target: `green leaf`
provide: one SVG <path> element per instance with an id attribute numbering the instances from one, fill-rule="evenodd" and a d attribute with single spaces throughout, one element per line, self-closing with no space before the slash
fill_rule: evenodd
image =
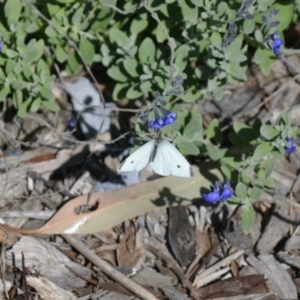
<path id="1" fill-rule="evenodd" d="M 133 85 L 128 89 L 128 90 L 126 94 L 126 97 L 129 99 L 136 99 L 142 96 L 143 94 L 143 93 L 140 89 L 139 85 L 141 84 L 137 83 Z"/>
<path id="2" fill-rule="evenodd" d="M 123 48 L 124 47 L 128 45 L 129 41 L 129 40 L 126 34 L 122 31 L 116 28 L 111 28 L 109 32 L 109 38 L 111 43 L 114 44 L 114 43 Z"/>
<path id="3" fill-rule="evenodd" d="M 256 200 L 261 196 L 262 192 L 262 188 L 261 188 L 257 186 L 253 187 L 250 193 L 250 194 L 249 198 L 253 200 Z"/>
<path id="4" fill-rule="evenodd" d="M 82 36 L 79 43 L 79 49 L 81 53 L 87 64 L 92 64 L 94 58 L 95 52 L 94 46 L 93 45 L 89 40 Z"/>
<path id="5" fill-rule="evenodd" d="M 273 148 L 274 147 L 269 144 L 271 143 L 264 142 L 256 147 L 255 152 L 254 150 L 253 158 L 257 160 L 261 160 L 262 159 L 272 151 Z"/>
<path id="6" fill-rule="evenodd" d="M 40 107 L 41 103 L 41 100 L 42 99 L 38 98 L 36 99 L 31 103 L 30 110 L 32 112 L 37 112 Z"/>
<path id="7" fill-rule="evenodd" d="M 243 171 L 239 172 L 238 177 L 239 175 L 239 181 L 248 186 L 250 182 L 249 176 L 248 176 L 247 172 L 246 172 L 242 170 Z"/>
<path id="8" fill-rule="evenodd" d="M 208 139 L 214 138 L 218 143 L 222 143 L 223 139 L 223 136 L 221 132 L 219 127 L 219 123 L 217 119 L 216 118 L 212 120 L 208 126 L 205 133 Z"/>
<path id="9" fill-rule="evenodd" d="M 222 38 L 220 34 L 221 33 L 215 32 L 213 32 L 210 38 L 211 44 L 220 49 L 221 47 L 222 42 Z"/>
<path id="10" fill-rule="evenodd" d="M 232 174 L 232 170 L 229 168 L 222 165 L 221 168 L 221 170 L 224 175 L 224 177 L 230 179 Z"/>
<path id="11" fill-rule="evenodd" d="M 265 138 L 268 140 L 272 140 L 273 139 L 279 135 L 279 131 L 275 129 L 272 125 L 262 125 L 260 129 L 260 134 Z"/>
<path id="12" fill-rule="evenodd" d="M 266 178 L 268 178 L 271 174 L 274 168 L 275 164 L 273 159 L 269 158 L 265 161 L 265 168 L 266 174 Z"/>
<path id="13" fill-rule="evenodd" d="M 63 47 L 62 45 L 58 44 L 57 43 L 55 50 L 55 56 L 58 62 L 62 63 L 66 61 L 68 58 L 68 52 L 66 51 L 68 47 L 67 46 Z"/>
<path id="14" fill-rule="evenodd" d="M 239 147 L 245 147 L 249 144 L 244 140 L 242 139 L 234 132 L 230 132 L 228 136 L 229 139 L 232 144 Z"/>
<path id="15" fill-rule="evenodd" d="M 0 101 L 5 101 L 8 94 L 9 94 L 10 90 L 10 88 L 8 87 L 2 87 L 0 90 Z"/>
<path id="16" fill-rule="evenodd" d="M 246 74 L 247 68 L 245 67 L 243 67 L 236 63 L 231 62 L 227 71 L 230 76 L 231 75 L 232 79 L 235 79 L 233 80 L 232 81 L 229 75 L 228 78 L 228 80 L 231 84 L 232 83 L 236 82 L 236 80 L 241 81 L 245 81 L 247 80 L 247 76 Z"/>
<path id="17" fill-rule="evenodd" d="M 139 74 L 137 72 L 138 63 L 136 59 L 132 58 L 128 58 L 123 61 L 123 64 L 124 68 L 129 75 L 134 78 L 139 76 Z"/>
<path id="18" fill-rule="evenodd" d="M 244 33 L 249 34 L 253 32 L 255 28 L 255 20 L 254 18 L 252 19 L 245 19 L 243 23 L 243 29 Z"/>
<path id="19" fill-rule="evenodd" d="M 234 123 L 233 126 L 234 131 L 235 131 L 240 138 L 245 141 L 250 143 L 251 142 L 255 142 L 259 138 L 259 134 L 249 126 L 245 124 L 241 123 Z"/>
<path id="20" fill-rule="evenodd" d="M 11 83 L 11 85 L 13 88 L 13 89 L 17 90 L 21 90 L 28 86 L 28 85 L 29 84 L 24 81 L 17 79 L 15 80 Z"/>
<path id="21" fill-rule="evenodd" d="M 146 92 L 152 91 L 151 90 L 152 85 L 151 80 L 145 80 L 147 81 L 143 81 L 140 85 L 140 90 L 143 91 L 144 95 Z"/>
<path id="22" fill-rule="evenodd" d="M 269 176 L 269 177 L 264 180 L 262 181 L 264 182 L 262 182 L 264 186 L 271 188 L 275 188 L 276 187 L 275 182 L 273 178 Z"/>
<path id="23" fill-rule="evenodd" d="M 274 9 L 279 10 L 279 19 L 280 23 L 278 27 L 277 28 L 279 32 L 281 32 L 287 28 L 288 28 L 292 20 L 294 13 L 293 14 L 294 6 L 295 6 L 294 1 L 289 3 L 289 1 L 284 1 L 281 3 L 276 3 L 273 5 L 272 5 L 271 9 Z"/>
<path id="24" fill-rule="evenodd" d="M 255 217 L 255 212 L 253 207 L 250 203 L 249 205 L 245 205 L 243 206 L 242 223 L 242 229 L 244 234 L 246 234 L 250 233 L 254 223 Z"/>
<path id="25" fill-rule="evenodd" d="M 159 23 L 156 27 L 155 31 L 154 31 L 156 38 L 156 39 L 158 43 L 162 43 L 167 39 L 166 35 L 163 30 L 162 27 L 166 28 L 167 32 L 168 32 L 166 24 L 166 21 L 164 20 L 162 21 L 161 22 L 162 26 L 160 26 Z"/>
<path id="26" fill-rule="evenodd" d="M 203 0 L 191 0 L 189 1 L 195 5 L 195 6 L 202 7 L 204 6 Z"/>
<path id="27" fill-rule="evenodd" d="M 44 51 L 45 43 L 44 45 L 44 41 L 45 40 L 41 39 L 35 43 L 35 48 L 37 51 L 37 55 L 34 60 L 35 61 L 39 60 L 42 56 Z"/>
<path id="28" fill-rule="evenodd" d="M 71 23 L 75 25 L 75 24 L 78 25 L 81 23 L 83 15 L 83 7 L 79 7 L 75 12 L 72 17 L 71 19 Z"/>
<path id="29" fill-rule="evenodd" d="M 237 52 L 231 52 L 231 55 L 228 55 L 228 59 L 230 62 L 237 63 L 243 62 L 247 60 L 247 56 L 244 55 L 244 54 Z"/>
<path id="30" fill-rule="evenodd" d="M 227 47 L 227 54 L 229 58 L 231 55 L 231 53 L 235 53 L 239 50 L 241 49 L 243 41 L 243 37 L 244 36 L 241 35 L 237 36 L 233 42 Z"/>
<path id="31" fill-rule="evenodd" d="M 15 51 L 10 49 L 7 49 L 5 53 L 8 58 L 13 58 L 17 56 L 18 54 L 19 53 Z"/>
<path id="32" fill-rule="evenodd" d="M 177 146 L 180 152 L 184 155 L 198 155 L 200 152 L 198 147 L 194 144 L 190 142 L 187 142 L 181 141 L 177 143 Z"/>
<path id="33" fill-rule="evenodd" d="M 260 29 L 256 29 L 254 33 L 255 39 L 257 42 L 262 43 L 263 43 L 263 35 Z"/>
<path id="34" fill-rule="evenodd" d="M 212 91 L 213 93 L 213 97 L 214 97 L 216 101 L 220 101 L 222 99 L 224 92 L 223 94 L 223 89 L 221 87 L 217 87 Z"/>
<path id="35" fill-rule="evenodd" d="M 184 136 L 187 137 L 191 137 L 196 133 L 198 133 L 202 131 L 202 120 L 200 115 L 198 116 L 194 116 L 185 127 L 184 130 Z"/>
<path id="36" fill-rule="evenodd" d="M 114 66 L 110 67 L 107 71 L 107 74 L 113 79 L 119 82 L 124 82 L 128 81 L 128 79 L 121 71 L 119 66 Z"/>
<path id="37" fill-rule="evenodd" d="M 236 187 L 235 192 L 235 193 L 240 200 L 246 200 L 248 198 L 247 193 L 247 189 L 246 185 L 242 184 L 244 183 L 239 182 Z"/>
<path id="38" fill-rule="evenodd" d="M 241 161 L 236 158 L 232 157 L 225 157 L 221 159 L 221 163 L 227 166 L 234 168 L 238 168 L 244 164 L 245 163 Z"/>
<path id="39" fill-rule="evenodd" d="M 114 88 L 113 93 L 113 98 L 115 101 L 123 99 L 126 97 L 126 94 L 129 87 L 129 83 L 127 82 L 123 83 L 117 83 Z"/>
<path id="40" fill-rule="evenodd" d="M 263 57 L 265 58 L 259 63 L 259 67 L 260 67 L 262 72 L 264 75 L 268 75 L 270 73 L 272 65 L 275 59 L 271 59 L 272 52 L 269 52 L 271 51 L 267 49 L 263 49 L 262 52 L 265 52 Z"/>
<path id="41" fill-rule="evenodd" d="M 185 102 L 194 102 L 199 99 L 200 99 L 201 95 L 201 91 L 198 89 L 192 89 L 190 90 L 181 96 L 179 97 Z"/>
<path id="42" fill-rule="evenodd" d="M 146 29 L 149 23 L 150 22 L 146 19 L 142 19 L 138 20 L 137 19 L 133 19 L 131 23 L 130 30 L 131 33 L 137 35 Z"/>
<path id="43" fill-rule="evenodd" d="M 42 101 L 42 105 L 47 109 L 54 112 L 58 112 L 59 111 L 59 107 L 57 103 L 54 101 Z"/>
<path id="44" fill-rule="evenodd" d="M 260 65 L 264 60 L 267 53 L 266 53 L 265 49 L 257 48 L 254 55 L 253 60 L 257 65 Z"/>
<path id="45" fill-rule="evenodd" d="M 155 52 L 156 50 L 155 45 L 151 38 L 148 38 L 148 37 L 144 39 L 140 46 L 138 53 L 139 59 L 141 63 L 146 63 L 150 64 L 154 62 L 155 60 Z"/>
<path id="46" fill-rule="evenodd" d="M 68 60 L 67 61 L 67 73 L 70 75 L 72 75 L 78 72 L 81 67 L 82 67 L 82 63 L 78 61 L 77 55 L 76 55 L 75 51 L 73 51 L 70 56 Z"/>
<path id="47" fill-rule="evenodd" d="M 182 0 L 181 3 L 182 14 L 185 21 L 190 22 L 193 24 L 194 24 L 197 22 L 198 18 L 198 8 L 194 6 L 195 5 L 189 3 L 189 0 Z"/>
<path id="48" fill-rule="evenodd" d="M 20 16 L 22 8 L 22 4 L 20 0 L 6 0 L 6 2 L 4 6 L 4 11 L 5 17 L 9 20 L 14 22 L 18 20 Z M 11 23 L 10 21 L 9 23 Z"/>
<path id="49" fill-rule="evenodd" d="M 276 121 L 276 125 L 280 125 L 282 124 L 286 126 L 291 126 L 292 122 L 291 113 L 289 109 L 287 108 L 286 108 L 282 110 Z"/>
<path id="50" fill-rule="evenodd" d="M 221 149 L 211 144 L 208 144 L 206 145 L 209 157 L 214 161 L 217 161 L 224 157 L 227 151 L 227 149 Z"/>
<path id="51" fill-rule="evenodd" d="M 189 50 L 189 46 L 184 44 L 182 44 L 176 49 L 175 54 L 175 62 L 176 68 L 177 66 L 179 70 L 178 71 L 179 73 L 184 70 L 188 62 Z"/>

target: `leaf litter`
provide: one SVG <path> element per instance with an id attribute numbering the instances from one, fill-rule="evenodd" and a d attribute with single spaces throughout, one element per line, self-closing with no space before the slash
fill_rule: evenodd
<path id="1" fill-rule="evenodd" d="M 267 194 L 262 194 L 255 206 L 255 225 L 247 236 L 242 233 L 241 208 L 233 205 L 210 206 L 201 201 L 201 189 L 209 190 L 210 185 L 222 177 L 213 163 L 205 162 L 193 167 L 196 177 L 192 179 L 168 177 L 144 181 L 153 175 L 147 169 L 143 170 L 141 184 L 136 174 L 127 181 L 136 184 L 129 186 L 122 180 L 116 179 L 115 171 L 120 161 L 118 156 L 121 152 L 117 145 L 107 145 L 97 142 L 79 142 L 70 134 L 66 134 L 66 120 L 70 118 L 71 107 L 56 114 L 44 113 L 42 122 L 37 114 L 23 123 L 26 134 L 15 129 L 19 127 L 10 126 L 11 133 L 17 141 L 26 142 L 26 136 L 33 132 L 31 138 L 35 146 L 25 150 L 11 151 L 9 156 L 3 156 L 0 175 L 2 194 L 0 221 L 0 239 L 2 243 L 1 264 L 2 284 L 0 288 L 2 295 L 11 299 L 22 294 L 26 297 L 35 294 L 41 299 L 163 299 L 297 299 L 299 288 L 299 232 L 298 221 L 299 207 L 290 205 L 299 201 L 300 186 L 297 173 L 300 155 L 297 150 L 284 164 L 275 162 L 274 178 L 283 195 L 292 192 L 289 202 L 279 201 Z M 221 117 L 231 116 L 246 120 L 255 110 L 255 100 L 251 109 L 236 106 L 249 101 L 254 89 L 245 83 L 234 90 L 232 99 L 244 97 L 242 102 L 230 101 Z M 271 111 L 257 110 L 262 120 L 275 119 L 277 110 L 281 111 L 280 95 L 276 95 Z M 261 79 L 256 91 L 274 93 L 276 86 L 264 85 L 265 78 L 256 74 Z M 203 108 L 207 116 L 215 117 L 214 102 L 208 99 Z M 98 139 L 104 141 L 114 140 L 114 134 L 109 131 L 99 134 Z M 292 92 L 289 88 L 289 99 L 291 107 L 299 102 L 297 94 Z M 119 126 L 111 110 L 106 120 Z M 293 120 L 299 120 L 299 111 L 293 110 Z M 59 102 L 63 103 L 65 95 L 61 91 Z M 1 146 L 7 145 L 7 139 L 1 139 Z"/>

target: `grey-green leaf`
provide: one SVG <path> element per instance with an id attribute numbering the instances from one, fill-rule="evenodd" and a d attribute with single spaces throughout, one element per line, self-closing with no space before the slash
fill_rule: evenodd
<path id="1" fill-rule="evenodd" d="M 267 140 L 271 140 L 278 136 L 279 135 L 279 131 L 275 129 L 272 125 L 262 125 L 260 129 L 260 131 L 261 135 L 267 139 Z"/>
<path id="2" fill-rule="evenodd" d="M 239 182 L 236 187 L 235 192 L 235 193 L 240 200 L 246 200 L 247 198 L 247 188 L 243 183 Z"/>
<path id="3" fill-rule="evenodd" d="M 141 63 L 146 63 L 150 64 L 154 62 L 155 60 L 155 52 L 156 50 L 155 45 L 152 39 L 148 37 L 144 39 L 140 46 L 138 53 L 139 59 Z"/>
<path id="4" fill-rule="evenodd" d="M 254 150 L 253 158 L 257 160 L 261 160 L 263 158 L 272 151 L 273 148 L 274 147 L 269 144 L 271 143 L 264 142 L 256 147 L 255 152 Z"/>
<path id="5" fill-rule="evenodd" d="M 255 212 L 252 205 L 250 203 L 249 205 L 245 205 L 243 206 L 242 223 L 242 229 L 244 234 L 246 234 L 250 233 L 254 223 L 255 217 Z"/>

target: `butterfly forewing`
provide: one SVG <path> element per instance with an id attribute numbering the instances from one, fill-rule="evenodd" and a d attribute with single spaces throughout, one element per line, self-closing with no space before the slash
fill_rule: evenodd
<path id="1" fill-rule="evenodd" d="M 165 140 L 157 140 L 158 143 L 156 151 L 153 152 L 152 158 L 150 162 L 150 165 L 155 172 L 160 175 L 165 176 L 172 175 L 182 177 L 194 177 L 192 169 L 190 165 L 187 161 L 182 155 L 172 144 Z"/>
<path id="2" fill-rule="evenodd" d="M 155 146 L 155 140 L 151 140 L 142 146 L 138 149 L 132 154 L 120 165 L 118 169 L 118 173 L 124 172 L 135 171 L 133 170 L 139 171 L 143 169 L 149 162 L 150 158 Z"/>

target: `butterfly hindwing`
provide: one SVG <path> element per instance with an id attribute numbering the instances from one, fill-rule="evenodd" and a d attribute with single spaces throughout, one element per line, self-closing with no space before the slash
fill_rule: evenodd
<path id="1" fill-rule="evenodd" d="M 160 175 L 165 176 L 172 175 L 182 177 L 194 177 L 193 172 L 191 166 L 178 150 L 168 141 L 162 139 L 156 141 L 157 145 L 157 148 L 150 163 L 150 165 L 155 172 Z M 155 144 L 153 148 L 155 150 Z"/>
<path id="2" fill-rule="evenodd" d="M 139 171 L 145 167 L 149 162 L 150 158 L 155 146 L 156 141 L 155 140 L 151 140 L 142 146 L 138 149 L 132 154 L 120 165 L 118 169 L 118 173 L 124 172 L 135 171 L 133 170 Z"/>

